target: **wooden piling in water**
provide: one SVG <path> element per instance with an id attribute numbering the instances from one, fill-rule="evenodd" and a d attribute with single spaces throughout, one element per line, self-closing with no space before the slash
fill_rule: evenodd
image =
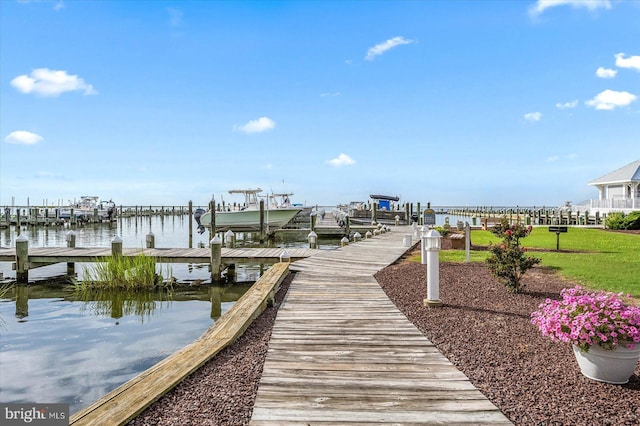
<path id="1" fill-rule="evenodd" d="M 29 268 L 28 261 L 28 240 L 26 236 L 22 235 L 16 239 L 16 280 L 18 284 L 24 284 L 28 283 L 28 272 Z"/>

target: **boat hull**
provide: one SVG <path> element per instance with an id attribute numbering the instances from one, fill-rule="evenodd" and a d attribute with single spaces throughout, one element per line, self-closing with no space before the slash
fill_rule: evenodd
<path id="1" fill-rule="evenodd" d="M 260 210 L 244 210 L 242 211 L 228 211 L 215 213 L 215 225 L 216 231 L 225 231 L 230 230 L 234 232 L 255 232 L 260 231 Z M 275 230 L 280 228 L 287 224 L 302 209 L 298 208 L 277 208 L 279 209 L 267 210 L 264 211 L 264 219 L 265 231 Z M 211 212 L 207 211 L 200 218 L 201 225 L 207 227 L 211 226 Z"/>

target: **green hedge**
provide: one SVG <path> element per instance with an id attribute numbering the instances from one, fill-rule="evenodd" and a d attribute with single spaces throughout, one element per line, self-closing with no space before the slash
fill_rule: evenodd
<path id="1" fill-rule="evenodd" d="M 621 212 L 615 212 L 607 215 L 606 222 L 606 227 L 613 230 L 640 230 L 640 211 L 634 211 L 626 215 Z"/>

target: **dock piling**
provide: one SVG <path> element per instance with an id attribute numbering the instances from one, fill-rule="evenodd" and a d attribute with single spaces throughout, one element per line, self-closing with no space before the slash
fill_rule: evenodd
<path id="1" fill-rule="evenodd" d="M 77 233 L 72 230 L 66 234 L 66 237 L 67 247 L 74 248 L 76 247 L 76 234 Z M 74 275 L 75 273 L 75 263 L 73 262 L 67 262 L 67 275 Z"/>
<path id="2" fill-rule="evenodd" d="M 29 266 L 28 255 L 28 239 L 25 235 L 20 235 L 16 240 L 16 280 L 18 284 L 24 284 L 28 283 L 28 270 Z"/>
<path id="3" fill-rule="evenodd" d="M 221 263 L 222 247 L 222 242 L 219 236 L 217 234 L 210 240 L 210 244 L 211 256 L 210 254 L 211 262 L 211 276 L 212 282 L 219 282 L 221 279 L 221 269 L 222 261 Z"/>

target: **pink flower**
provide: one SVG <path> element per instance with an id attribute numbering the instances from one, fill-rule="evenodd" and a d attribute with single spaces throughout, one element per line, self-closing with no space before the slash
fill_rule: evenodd
<path id="1" fill-rule="evenodd" d="M 505 233 L 507 236 L 511 236 L 512 235 L 512 231 L 509 229 L 508 228 L 505 232 Z"/>
<path id="2" fill-rule="evenodd" d="M 605 349 L 613 349 L 618 346 L 633 347 L 633 343 L 640 343 L 640 308 L 635 306 L 627 306 L 622 303 L 622 295 L 605 292 L 587 292 L 578 286 L 570 289 L 563 289 L 561 293 L 562 301 L 548 299 L 540 305 L 538 310 L 531 314 L 531 322 L 536 325 L 543 335 L 549 336 L 552 340 L 571 343 L 578 346 L 583 350 L 587 350 L 591 345 L 598 345 Z"/>

